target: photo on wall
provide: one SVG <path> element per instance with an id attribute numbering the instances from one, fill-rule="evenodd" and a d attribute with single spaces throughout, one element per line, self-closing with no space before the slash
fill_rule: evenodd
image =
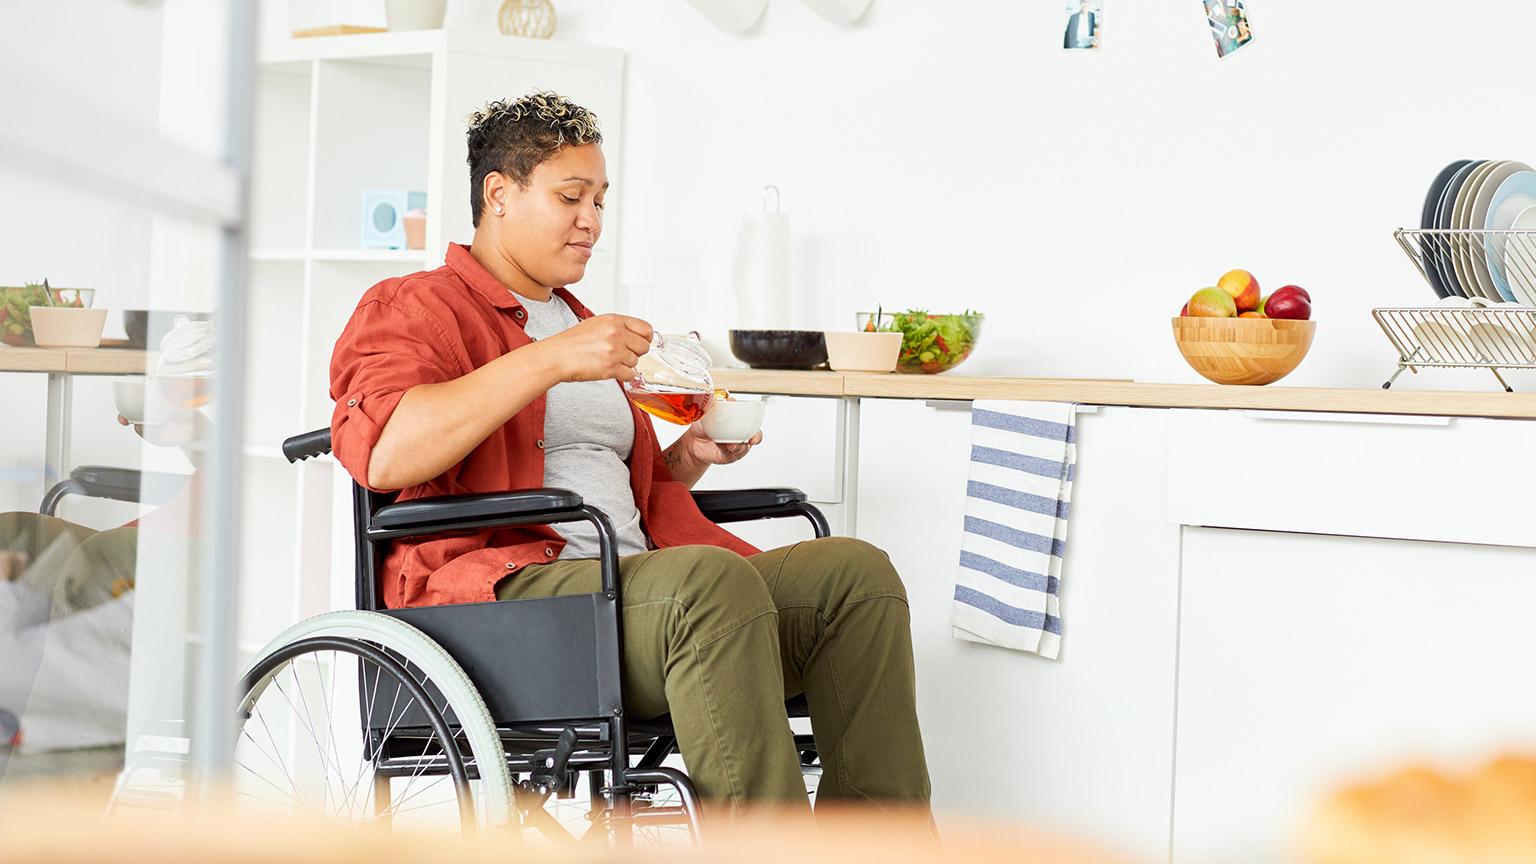
<path id="1" fill-rule="evenodd" d="M 1252 36 L 1243 0 L 1202 0 L 1219 57 L 1224 57 L 1251 42 Z"/>
<path id="2" fill-rule="evenodd" d="M 1103 0 L 1068 0 L 1065 7 L 1066 19 L 1064 37 L 1064 50 L 1097 50 L 1100 46 L 1103 24 Z"/>

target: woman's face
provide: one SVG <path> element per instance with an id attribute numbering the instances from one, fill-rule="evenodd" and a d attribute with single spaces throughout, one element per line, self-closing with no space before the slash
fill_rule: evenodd
<path id="1" fill-rule="evenodd" d="M 502 220 L 499 233 L 505 255 L 515 268 L 537 285 L 550 289 L 580 282 L 602 228 L 602 211 L 608 183 L 604 155 L 597 143 L 563 147 L 557 154 L 535 168 L 525 189 L 511 182 L 503 186 L 505 214 L 490 217 Z M 493 213 L 497 198 L 493 194 Z"/>

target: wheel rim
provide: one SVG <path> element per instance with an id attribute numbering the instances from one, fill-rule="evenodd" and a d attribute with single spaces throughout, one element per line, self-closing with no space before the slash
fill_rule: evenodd
<path id="1" fill-rule="evenodd" d="M 377 646 L 356 640 L 321 637 L 296 641 L 268 655 L 245 676 L 232 780 L 238 803 L 250 811 L 304 816 L 335 824 L 382 825 L 413 830 L 474 833 L 473 788 L 459 754 L 467 747 L 455 719 L 425 688 L 426 678 Z M 373 734 L 365 734 L 362 717 L 384 717 Z M 379 740 L 390 740 L 389 753 L 376 746 Z M 425 717 L 425 728 L 413 725 Z M 400 724 L 412 721 L 410 731 Z"/>

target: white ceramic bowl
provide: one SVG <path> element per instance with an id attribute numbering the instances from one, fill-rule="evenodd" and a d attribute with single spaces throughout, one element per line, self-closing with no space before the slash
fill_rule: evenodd
<path id="1" fill-rule="evenodd" d="M 731 400 L 717 399 L 711 402 L 710 407 L 702 419 L 698 421 L 705 435 L 716 443 L 746 443 L 760 430 L 764 416 L 766 403 L 763 399 L 739 398 Z"/>
<path id="2" fill-rule="evenodd" d="M 107 309 L 32 306 L 30 310 L 35 343 L 40 347 L 59 348 L 94 348 L 99 345 L 107 313 Z"/>
<path id="3" fill-rule="evenodd" d="M 836 371 L 893 372 L 902 346 L 903 334 L 898 332 L 841 332 L 827 331 L 825 335 L 829 366 Z"/>
<path id="4" fill-rule="evenodd" d="M 135 424 L 143 424 L 145 417 L 145 400 L 146 382 L 140 378 L 120 380 L 113 382 L 113 400 L 118 414 Z"/>

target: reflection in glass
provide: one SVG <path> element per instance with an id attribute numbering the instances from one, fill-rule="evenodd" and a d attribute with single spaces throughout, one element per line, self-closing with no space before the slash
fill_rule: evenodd
<path id="1" fill-rule="evenodd" d="M 243 220 L 229 149 L 228 30 L 240 2 L 184 4 L 107 4 L 85 17 L 46 4 L 0 14 L 0 33 L 10 34 L 0 66 L 26 70 L 27 90 L 12 106 L 11 124 L 32 137 L 7 140 L 0 167 L 9 206 L 0 211 L 0 293 L 32 283 L 66 287 L 54 299 L 107 311 L 100 347 L 66 352 L 0 344 L 0 400 L 9 422 L 0 425 L 0 786 L 42 779 L 98 794 L 103 806 L 122 777 L 179 794 L 195 730 L 197 659 L 210 640 L 199 601 L 210 595 L 201 576 L 215 526 L 207 515 L 236 492 L 214 493 L 211 483 L 216 428 L 212 419 L 240 390 L 215 391 L 215 370 L 236 368 L 217 359 L 212 330 L 224 285 L 231 285 L 229 243 Z"/>

